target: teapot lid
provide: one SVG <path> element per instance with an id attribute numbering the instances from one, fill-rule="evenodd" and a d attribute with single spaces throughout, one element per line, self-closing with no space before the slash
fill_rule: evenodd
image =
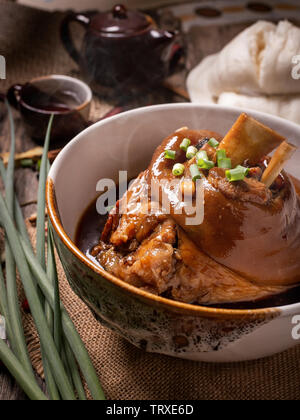
<path id="1" fill-rule="evenodd" d="M 127 35 L 140 32 L 150 27 L 153 23 L 150 17 L 140 12 L 136 11 L 129 10 L 123 5 L 115 5 L 111 12 L 97 14 L 92 20 L 91 24 L 91 28 L 96 31 L 99 32 L 112 35 L 120 35 L 122 34 Z"/>

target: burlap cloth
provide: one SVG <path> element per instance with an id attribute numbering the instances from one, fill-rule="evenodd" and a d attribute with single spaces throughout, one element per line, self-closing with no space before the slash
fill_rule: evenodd
<path id="1" fill-rule="evenodd" d="M 103 327 L 96 321 L 90 311 L 74 294 L 68 284 L 61 266 L 58 260 L 59 279 L 62 299 L 89 352 L 102 384 L 107 398 L 112 399 L 166 400 L 197 399 L 223 400 L 252 399 L 277 400 L 300 399 L 300 346 L 284 353 L 263 360 L 246 363 L 218 365 L 191 362 L 154 354 L 148 354 L 141 350 L 137 349 L 114 333 Z M 5 90 L 15 82 L 23 83 L 34 77 L 51 73 L 66 74 L 80 77 L 78 70 L 73 62 L 64 51 L 57 36 L 60 22 L 63 15 L 59 13 L 50 14 L 25 8 L 6 1 L 0 0 L 0 53 L 7 58 L 7 80 L 0 82 L 1 90 Z M 33 364 L 38 373 L 42 375 L 38 338 L 30 314 L 23 313 L 24 326 Z M 92 112 L 92 119 L 98 119 L 109 110 L 111 106 L 94 97 Z M 35 229 L 31 227 L 30 232 L 32 239 L 35 235 Z M 25 299 L 20 290 L 20 301 Z"/>

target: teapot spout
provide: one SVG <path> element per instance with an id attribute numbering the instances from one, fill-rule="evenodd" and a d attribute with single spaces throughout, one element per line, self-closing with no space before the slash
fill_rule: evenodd
<path id="1" fill-rule="evenodd" d="M 162 31 L 154 29 L 150 31 L 150 35 L 155 46 L 159 46 L 166 47 L 170 45 L 174 42 L 177 37 L 178 33 L 174 31 Z"/>

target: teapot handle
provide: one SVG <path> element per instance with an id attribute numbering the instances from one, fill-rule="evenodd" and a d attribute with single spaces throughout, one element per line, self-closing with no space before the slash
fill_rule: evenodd
<path id="1" fill-rule="evenodd" d="M 65 48 L 69 54 L 78 65 L 80 62 L 80 53 L 76 48 L 72 39 L 70 31 L 70 25 L 72 22 L 76 22 L 80 24 L 85 28 L 89 27 L 90 22 L 90 18 L 86 15 L 82 14 L 71 13 L 64 18 L 61 24 L 60 34 L 61 40 Z"/>

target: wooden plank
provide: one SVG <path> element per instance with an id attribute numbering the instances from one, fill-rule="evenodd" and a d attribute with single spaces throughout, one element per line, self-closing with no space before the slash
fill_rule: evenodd
<path id="1" fill-rule="evenodd" d="M 10 401 L 11 400 L 28 400 L 28 399 L 21 389 L 19 387 L 15 381 L 10 375 L 3 367 L 1 370 L 0 368 L 0 400 Z"/>

